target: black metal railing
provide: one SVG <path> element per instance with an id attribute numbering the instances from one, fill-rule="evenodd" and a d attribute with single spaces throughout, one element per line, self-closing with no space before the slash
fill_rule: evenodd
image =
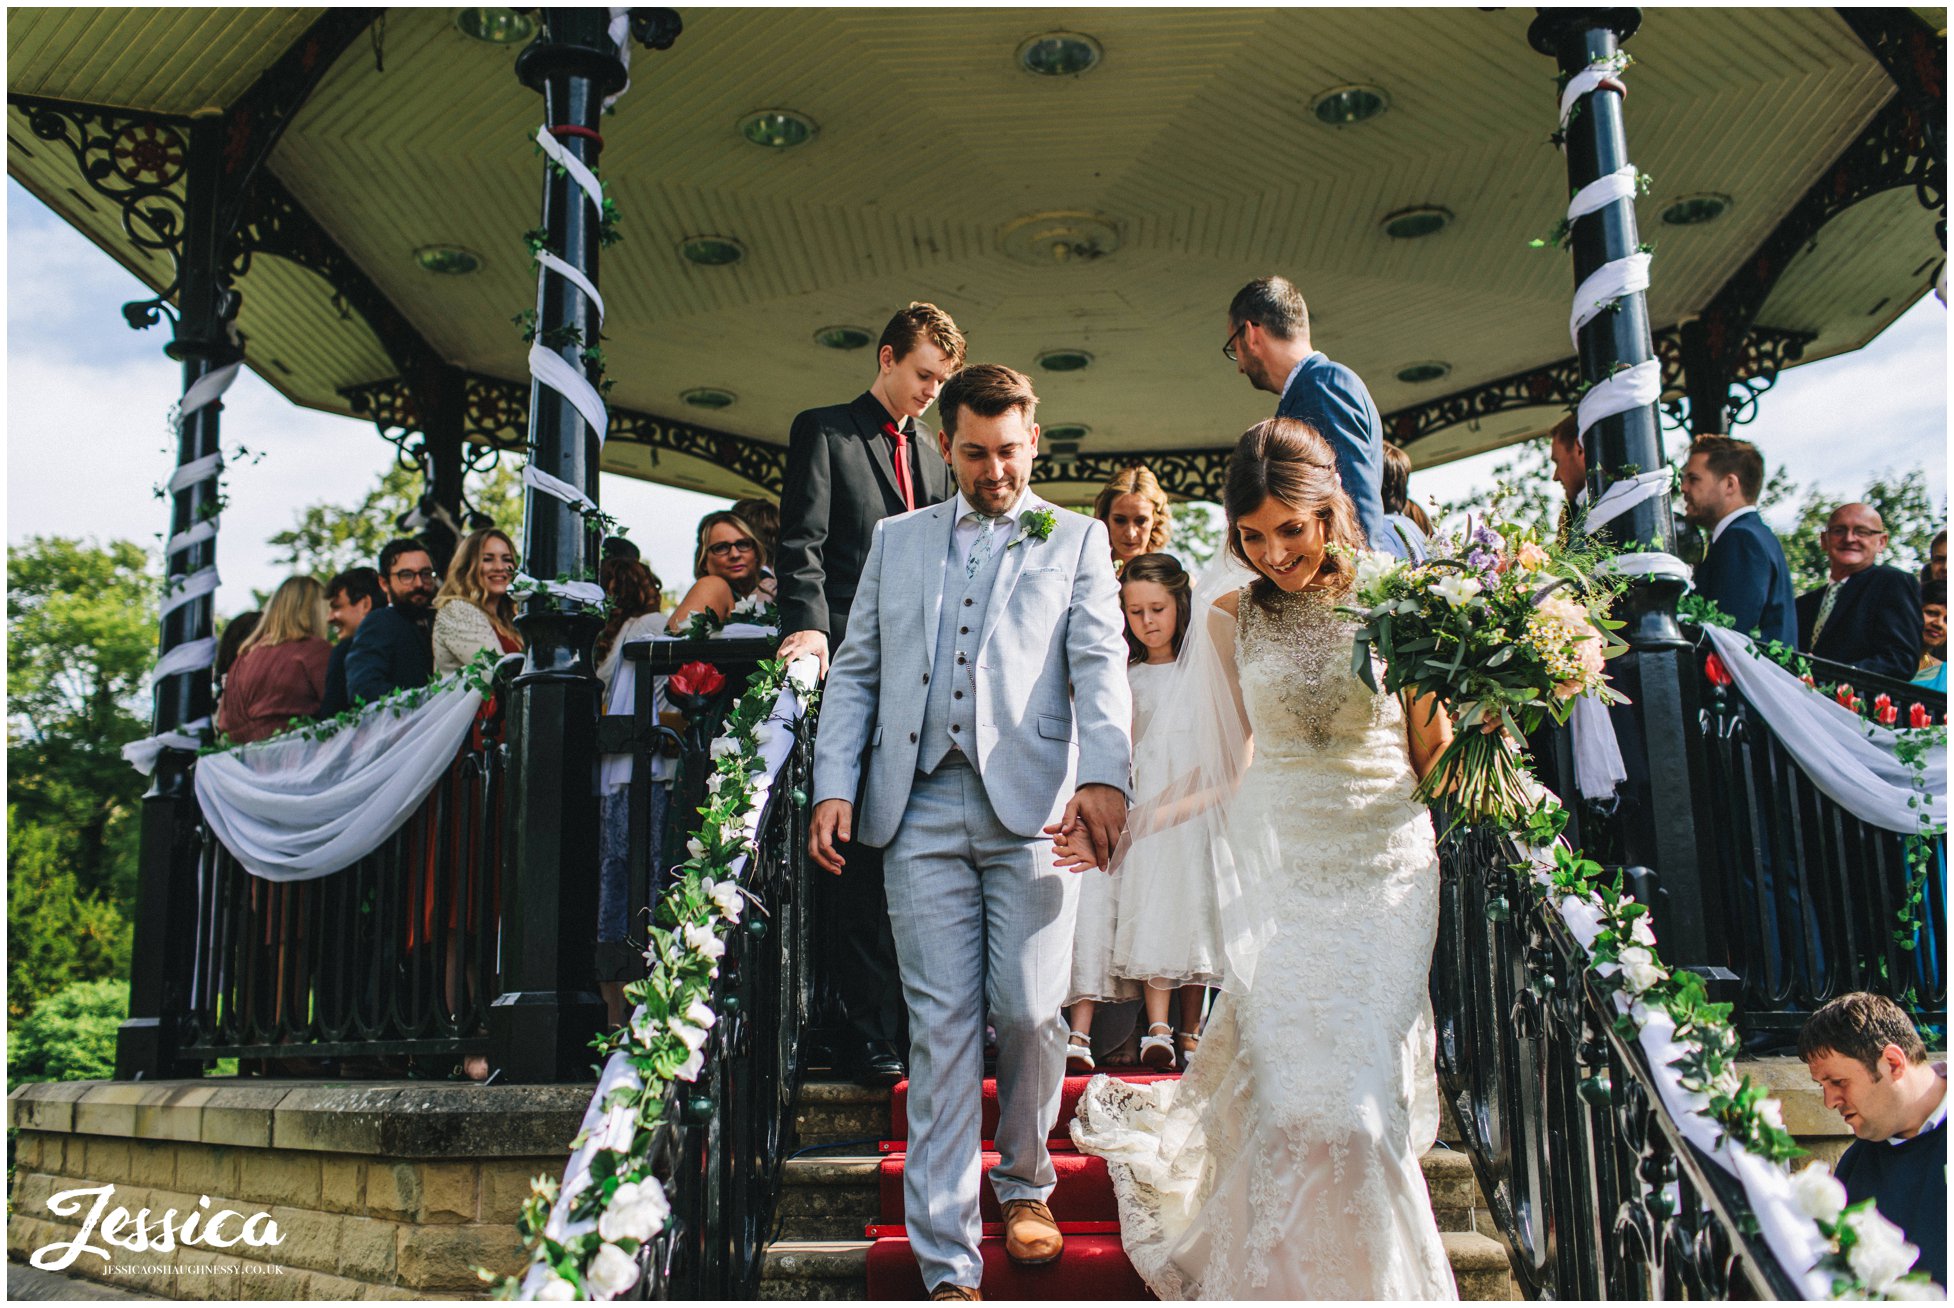
<path id="1" fill-rule="evenodd" d="M 1724 677 L 1711 679 L 1697 660 L 1702 680 L 1698 721 L 1707 771 L 1697 801 L 1713 819 L 1699 824 L 1722 903 L 1726 965 L 1742 979 L 1741 1022 L 1746 1032 L 1789 1037 L 1809 1014 L 1835 995 L 1866 989 L 1894 998 L 1923 1026 L 1946 1030 L 1944 834 L 1926 837 L 1882 829 L 1860 820 L 1818 789 L 1751 703 Z M 1880 694 L 1891 694 L 1902 724 L 1916 702 L 1938 722 L 1945 721 L 1946 695 L 1843 668 L 1813 668 L 1822 685 L 1846 679 L 1869 704 Z M 1906 907 L 1917 890 L 1921 902 Z"/>
<path id="2" fill-rule="evenodd" d="M 705 1067 L 695 1082 L 672 1084 L 650 1150 L 653 1169 L 665 1186 L 673 1208 L 669 1225 L 644 1251 L 645 1272 L 634 1293 L 639 1297 L 686 1300 L 757 1298 L 762 1257 L 771 1233 L 804 1058 L 804 1025 L 812 997 L 806 856 L 813 749 L 813 721 L 805 717 L 763 807 L 757 843 L 741 881 L 751 898 L 742 925 L 730 933 L 710 1003 L 719 1017 L 706 1050 Z M 685 757 L 703 790 L 704 753 L 688 748 Z M 721 656 L 712 661 L 727 671 L 734 659 Z M 714 642 L 714 656 L 735 642 Z M 729 677 L 735 691 L 747 680 Z"/>
<path id="3" fill-rule="evenodd" d="M 342 871 L 306 881 L 272 882 L 249 874 L 199 818 L 185 852 L 196 861 L 187 882 L 194 898 L 190 976 L 176 1020 L 181 1051 L 187 1059 L 276 1060 L 272 1070 L 305 1071 L 305 1061 L 355 1055 L 389 1058 L 487 1053 L 487 1008 L 499 992 L 500 862 L 505 839 L 502 722 L 506 694 L 472 727 L 470 736 L 422 804 L 378 849 Z M 405 1062 L 376 1062 L 363 1069 L 374 1074 L 407 1071 Z"/>
<path id="4" fill-rule="evenodd" d="M 1588 982 L 1583 952 L 1551 906 L 1522 881 L 1517 850 L 1501 833 L 1461 829 L 1442 843 L 1441 920 L 1432 973 L 1441 1090 L 1449 1102 L 1522 1295 L 1560 1299 L 1799 1298 L 1796 1282 L 1759 1238 L 1744 1193 L 1733 1179 L 1688 1142 L 1661 1103 L 1641 1048 L 1615 1032 L 1613 1004 Z"/>

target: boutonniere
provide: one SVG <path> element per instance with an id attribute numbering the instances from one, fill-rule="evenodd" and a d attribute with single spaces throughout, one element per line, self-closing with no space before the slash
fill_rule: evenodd
<path id="1" fill-rule="evenodd" d="M 1041 508 L 1027 512 L 1021 516 L 1019 533 L 1005 548 L 1013 548 L 1022 543 L 1028 538 L 1042 541 L 1048 539 L 1055 526 L 1055 519 L 1052 509 Z"/>

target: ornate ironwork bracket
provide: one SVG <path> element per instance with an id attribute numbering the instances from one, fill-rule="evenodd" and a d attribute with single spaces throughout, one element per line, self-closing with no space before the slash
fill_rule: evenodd
<path id="1" fill-rule="evenodd" d="M 1034 466 L 1033 483 L 1068 482 L 1106 482 L 1123 470 L 1139 463 L 1147 466 L 1170 495 L 1218 502 L 1221 498 L 1231 449 L 1083 453 L 1042 458 Z"/>
<path id="2" fill-rule="evenodd" d="M 79 174 L 90 189 L 117 208 L 124 234 L 137 249 L 166 255 L 171 261 L 170 282 L 154 297 L 125 304 L 121 311 L 132 328 L 153 327 L 167 313 L 180 285 L 187 208 L 183 183 L 189 168 L 190 120 L 24 96 L 9 96 L 9 102 L 27 114 L 30 130 L 41 140 L 64 146 L 73 157 Z"/>
<path id="3" fill-rule="evenodd" d="M 1928 176 L 1918 191 L 1923 206 L 1940 209 L 1936 233 L 1944 251 L 1946 244 L 1946 206 L 1945 199 L 1946 41 L 1913 11 L 1905 8 L 1845 8 L 1835 11 L 1885 69 L 1925 135 Z"/>

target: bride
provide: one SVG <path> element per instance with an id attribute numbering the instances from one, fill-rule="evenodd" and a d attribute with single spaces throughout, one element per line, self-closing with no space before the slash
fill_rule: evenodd
<path id="1" fill-rule="evenodd" d="M 1438 870 L 1432 821 L 1410 792 L 1451 738 L 1448 717 L 1427 699 L 1409 705 L 1369 690 L 1352 671 L 1353 625 L 1335 611 L 1348 592 L 1363 539 L 1328 443 L 1308 425 L 1281 417 L 1255 425 L 1239 440 L 1227 474 L 1228 551 L 1255 575 L 1225 561 L 1210 568 L 1195 599 L 1210 639 L 1187 640 L 1170 703 L 1182 714 L 1169 779 L 1131 813 L 1132 847 L 1186 822 L 1206 823 L 1227 908 L 1228 978 L 1186 1077 L 1141 1085 L 1095 1076 L 1070 1129 L 1079 1149 L 1109 1160 L 1128 1257 L 1160 1299 L 1451 1299 L 1457 1292 L 1418 1161 L 1438 1131 L 1433 1032 L 1427 985 L 1438 911 Z M 1064 867 L 1089 857 L 1059 832 L 1056 845 Z"/>

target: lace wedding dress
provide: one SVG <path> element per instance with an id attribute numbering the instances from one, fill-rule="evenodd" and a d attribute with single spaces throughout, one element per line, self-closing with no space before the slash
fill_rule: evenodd
<path id="1" fill-rule="evenodd" d="M 1191 1069 L 1179 1080 L 1136 1085 L 1096 1076 L 1081 1099 L 1071 1133 L 1080 1150 L 1107 1158 L 1119 1203 L 1123 1243 L 1137 1270 L 1161 1299 L 1451 1299 L 1457 1292 L 1418 1161 L 1438 1130 L 1433 1028 L 1426 985 L 1437 920 L 1438 870 L 1430 815 L 1415 802 L 1404 711 L 1396 697 L 1371 693 L 1350 670 L 1352 626 L 1335 613 L 1336 597 L 1317 592 L 1279 595 L 1272 614 L 1241 592 L 1234 658 L 1255 751 L 1232 806 L 1234 840 L 1273 847 L 1271 882 L 1258 891 L 1274 927 L 1245 993 L 1220 996 Z"/>

